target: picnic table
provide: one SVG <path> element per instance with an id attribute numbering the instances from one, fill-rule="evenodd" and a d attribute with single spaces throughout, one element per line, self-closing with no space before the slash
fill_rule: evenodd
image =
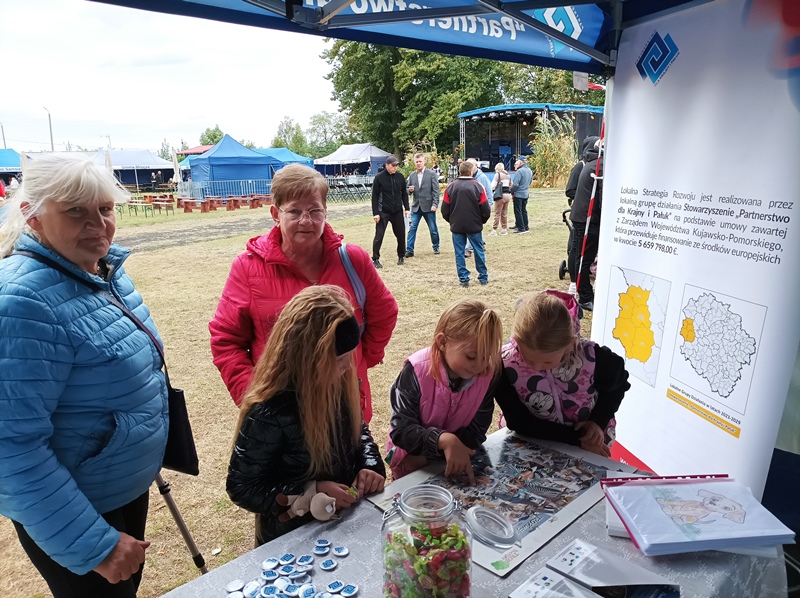
<path id="1" fill-rule="evenodd" d="M 194 198 L 183 198 L 182 204 L 184 209 L 184 213 L 192 213 L 194 209 L 199 209 L 201 213 L 206 213 L 210 211 L 208 201 Z"/>
<path id="2" fill-rule="evenodd" d="M 132 212 L 137 215 L 140 208 L 144 213 L 145 217 L 147 217 L 147 213 L 149 209 L 151 214 L 154 214 L 153 207 L 152 203 L 143 201 L 128 201 L 128 206 L 129 216 Z"/>
<path id="3" fill-rule="evenodd" d="M 171 210 L 173 215 L 175 214 L 174 203 L 171 199 L 167 198 L 156 198 L 152 203 L 153 211 L 158 210 L 160 215 L 163 209 L 168 215 Z"/>

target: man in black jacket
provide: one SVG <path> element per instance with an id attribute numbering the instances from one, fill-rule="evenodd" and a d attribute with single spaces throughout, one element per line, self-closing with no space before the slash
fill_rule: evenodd
<path id="1" fill-rule="evenodd" d="M 583 260 L 583 266 L 580 270 L 580 282 L 577 289 L 579 305 L 586 311 L 593 311 L 594 292 L 589 279 L 591 266 L 597 256 L 599 239 L 600 218 L 602 203 L 602 179 L 597 179 L 593 211 L 588 231 L 586 226 L 589 206 L 595 181 L 594 176 L 597 169 L 601 140 L 599 139 L 592 145 L 586 149 L 585 154 L 586 163 L 581 171 L 578 181 L 570 216 L 573 226 L 573 242 L 569 256 L 569 271 L 572 282 L 577 282 L 579 265 L 581 258 L 581 248 L 586 235 L 586 243 Z M 599 170 L 602 177 L 602 159 Z"/>
<path id="2" fill-rule="evenodd" d="M 392 230 L 397 240 L 398 266 L 403 264 L 406 250 L 405 235 L 405 219 L 410 215 L 409 201 L 405 178 L 402 173 L 398 172 L 398 160 L 396 156 L 390 154 L 386 159 L 385 168 L 376 175 L 373 182 L 372 195 L 372 209 L 376 227 L 375 236 L 373 242 L 373 263 L 376 268 L 381 268 L 380 257 L 380 251 L 387 224 L 391 222 Z"/>
<path id="3" fill-rule="evenodd" d="M 460 177 L 449 184 L 445 192 L 442 208 L 442 216 L 450 225 L 454 247 L 457 272 L 461 287 L 469 287 L 470 272 L 466 266 L 465 254 L 467 241 L 471 241 L 480 285 L 488 284 L 488 272 L 486 267 L 482 229 L 484 223 L 488 221 L 491 213 L 485 188 L 473 177 L 476 166 L 470 162 L 463 162 L 459 168 Z"/>

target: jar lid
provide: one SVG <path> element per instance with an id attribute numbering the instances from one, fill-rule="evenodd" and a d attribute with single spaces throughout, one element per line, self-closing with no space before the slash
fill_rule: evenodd
<path id="1" fill-rule="evenodd" d="M 502 548 L 510 548 L 516 541 L 516 534 L 513 525 L 505 518 L 493 511 L 483 506 L 473 506 L 467 512 L 465 517 L 468 525 L 474 536 L 481 542 L 491 547 Z"/>
<path id="2" fill-rule="evenodd" d="M 454 509 L 454 499 L 452 493 L 443 487 L 431 484 L 420 484 L 405 490 L 401 495 L 398 504 L 401 515 L 420 520 L 438 519 L 450 516 Z"/>

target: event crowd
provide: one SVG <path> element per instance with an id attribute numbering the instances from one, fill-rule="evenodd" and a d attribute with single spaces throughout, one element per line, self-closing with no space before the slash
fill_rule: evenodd
<path id="1" fill-rule="evenodd" d="M 504 331 L 498 311 L 468 296 L 447 307 L 431 330 L 431 343 L 408 356 L 389 392 L 392 412 L 386 447 L 381 452 L 370 432 L 373 399 L 367 370 L 381 362 L 397 322 L 398 304 L 380 276 L 380 247 L 389 223 L 397 239 L 398 265 L 414 255 L 418 222 L 427 221 L 434 253 L 440 253 L 436 211 L 450 224 L 460 285 L 469 286 L 468 251 L 473 253 L 480 284 L 489 282 L 481 230 L 495 208 L 492 234 L 507 234 L 507 206 L 513 204 L 517 234 L 529 233 L 526 207 L 532 172 L 521 159 L 510 174 L 499 163 L 490 182 L 473 160 L 451 163 L 446 190 L 440 194 L 439 175 L 426 168 L 420 153 L 408 181 L 398 170 L 398 159 L 390 154 L 373 185 L 372 208 L 376 229 L 372 255 L 338 235 L 326 220 L 328 184 L 316 170 L 296 164 L 281 169 L 272 180 L 271 231 L 250 241 L 233 263 L 210 326 L 212 358 L 239 412 L 236 440 L 230 455 L 226 489 L 233 502 L 256 514 L 256 543 L 267 542 L 315 518 L 323 519 L 384 488 L 387 463 L 395 479 L 434 461 L 443 461 L 446 475 L 476 484 L 470 459 L 485 440 L 497 403 L 503 412 L 505 426 L 527 436 L 565 442 L 608 457 L 615 433 L 615 414 L 629 386 L 623 358 L 579 335 L 579 301 L 573 294 L 550 290 L 527 293 L 517 303 L 511 331 Z M 112 175 L 89 161 L 45 155 L 28 166 L 21 186 L 5 200 L 0 231 L 0 479 L 0 514 L 11 519 L 23 548 L 56 597 L 136 596 L 149 543 L 145 539 L 149 489 L 161 468 L 170 435 L 173 397 L 164 369 L 163 346 L 150 312 L 123 265 L 130 252 L 114 243 L 115 205 L 128 197 Z M 589 160 L 579 168 L 575 205 L 579 200 Z M 404 218 L 411 217 L 407 239 Z"/>

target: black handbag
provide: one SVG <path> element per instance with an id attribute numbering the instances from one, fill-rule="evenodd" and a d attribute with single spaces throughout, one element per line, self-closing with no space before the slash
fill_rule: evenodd
<path id="1" fill-rule="evenodd" d="M 496 185 L 493 192 L 493 200 L 498 200 L 502 199 L 504 191 L 503 190 L 502 181 L 499 175 L 500 174 L 496 174 Z"/>
<path id="2" fill-rule="evenodd" d="M 171 387 L 163 349 L 154 335 L 135 314 L 117 298 L 100 287 L 78 276 L 51 259 L 34 252 L 18 250 L 12 253 L 32 258 L 57 270 L 66 276 L 75 280 L 102 296 L 121 311 L 141 330 L 145 332 L 155 346 L 162 360 L 168 391 L 169 427 L 163 467 L 182 473 L 195 476 L 199 475 L 199 463 L 190 423 L 183 390 Z"/>

